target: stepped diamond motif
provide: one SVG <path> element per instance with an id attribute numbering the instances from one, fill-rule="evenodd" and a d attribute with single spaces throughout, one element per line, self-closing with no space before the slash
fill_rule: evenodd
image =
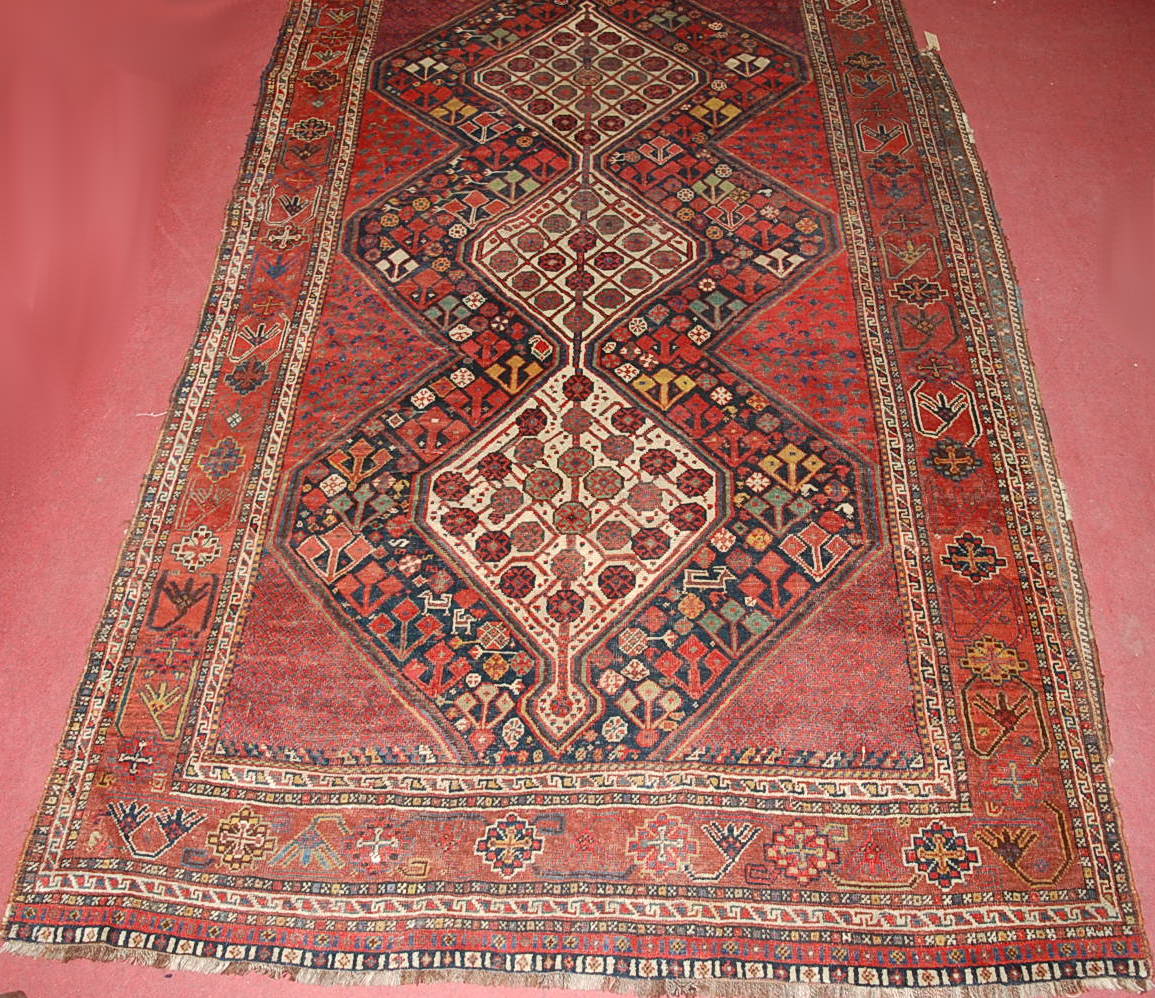
<path id="1" fill-rule="evenodd" d="M 476 83 L 480 88 L 518 108 L 519 115 L 573 146 L 597 149 L 608 144 L 640 122 L 675 104 L 701 82 L 696 69 L 673 54 L 609 21 L 589 7 L 492 63 L 477 74 Z"/>
<path id="2" fill-rule="evenodd" d="M 545 652 L 554 674 L 534 706 L 538 721 L 557 738 L 566 735 L 584 715 L 588 697 L 570 673 L 575 655 L 605 626 L 619 617 L 662 576 L 683 560 L 711 530 L 724 506 L 723 475 L 606 383 L 569 367 L 556 373 L 540 390 L 435 473 L 419 516 L 427 528 L 498 604 L 510 604 L 512 616 Z"/>
<path id="3" fill-rule="evenodd" d="M 597 181 L 583 183 L 577 175 L 483 234 L 475 250 L 475 263 L 536 315 L 574 334 L 592 334 L 655 289 L 696 263 L 695 242 L 643 203 L 635 203 L 614 187 Z"/>

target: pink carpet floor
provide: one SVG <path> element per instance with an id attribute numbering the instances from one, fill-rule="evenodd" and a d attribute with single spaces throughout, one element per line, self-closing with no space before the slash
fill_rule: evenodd
<path id="1" fill-rule="evenodd" d="M 19 20 L 0 45 L 0 64 L 21 70 L 0 113 L 12 178 L 0 190 L 8 220 L 0 246 L 0 273 L 7 282 L 0 354 L 0 676 L 3 819 L 0 823 L 0 891 L 11 883 L 23 838 L 42 788 L 168 398 L 197 321 L 262 70 L 282 16 L 283 0 L 107 0 L 97 3 L 20 4 L 4 17 Z M 934 32 L 970 117 L 1018 269 L 1043 396 L 1074 513 L 1092 601 L 1113 732 L 1114 774 L 1134 867 L 1150 918 L 1155 918 L 1155 717 L 1152 497 L 1155 493 L 1155 177 L 1155 5 L 1145 0 L 907 0 L 917 30 Z M 59 963 L 0 955 L 0 993 L 20 988 L 31 998 L 368 995 L 369 989 L 320 989 L 257 976 L 230 979 L 112 964 Z M 424 987 L 407 994 L 493 995 L 493 989 Z"/>

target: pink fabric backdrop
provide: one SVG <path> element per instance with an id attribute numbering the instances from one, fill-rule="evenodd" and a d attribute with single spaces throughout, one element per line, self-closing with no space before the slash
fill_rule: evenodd
<path id="1" fill-rule="evenodd" d="M 16 80 L 0 81 L 0 134 L 11 174 L 0 190 L 6 222 L 0 237 L 0 280 L 5 282 L 0 369 L 0 701 L 6 705 L 0 737 L 5 810 L 0 827 L 0 883 L 6 892 L 59 735 L 173 384 L 195 328 L 263 68 L 282 16 L 283 0 L 69 0 L 53 5 L 23 2 L 6 11 L 0 66 Z M 1150 510 L 1155 487 L 1155 278 L 1153 178 L 1155 159 L 1155 7 L 1146 0 L 990 0 L 907 0 L 917 27 L 938 33 L 944 57 L 970 114 L 1018 268 L 1041 386 L 1078 529 L 1092 600 L 1113 729 L 1115 774 L 1134 867 L 1150 912 L 1155 915 L 1155 687 L 1150 678 L 1155 612 L 1150 598 L 1155 542 Z M 340 993 L 253 976 L 235 979 L 81 962 L 66 965 L 0 955 L 0 992 L 21 988 L 32 998 L 318 995 Z M 453 987 L 453 995 L 492 994 L 492 989 Z"/>

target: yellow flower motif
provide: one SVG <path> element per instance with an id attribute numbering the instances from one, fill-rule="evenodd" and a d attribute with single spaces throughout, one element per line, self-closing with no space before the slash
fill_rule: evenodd
<path id="1" fill-rule="evenodd" d="M 998 684 L 1017 677 L 1027 670 L 1029 664 L 1022 660 L 1014 649 L 998 639 L 991 636 L 984 636 L 970 646 L 967 650 L 961 663 L 962 667 L 972 672 L 979 678 Z"/>

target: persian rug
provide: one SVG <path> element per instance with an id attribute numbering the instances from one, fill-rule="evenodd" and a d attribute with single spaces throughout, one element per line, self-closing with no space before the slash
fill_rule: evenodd
<path id="1" fill-rule="evenodd" d="M 15 952 L 380 983 L 431 979 L 592 986 L 646 993 L 832 994 L 868 989 L 1067 994 L 1089 985 L 1141 989 L 1148 959 L 1104 761 L 1109 751 L 1084 592 L 1029 363 L 1010 265 L 961 111 L 935 54 L 919 55 L 896 0 L 294 0 L 268 71 L 201 327 L 178 387 L 7 914 L 6 936 Z"/>

